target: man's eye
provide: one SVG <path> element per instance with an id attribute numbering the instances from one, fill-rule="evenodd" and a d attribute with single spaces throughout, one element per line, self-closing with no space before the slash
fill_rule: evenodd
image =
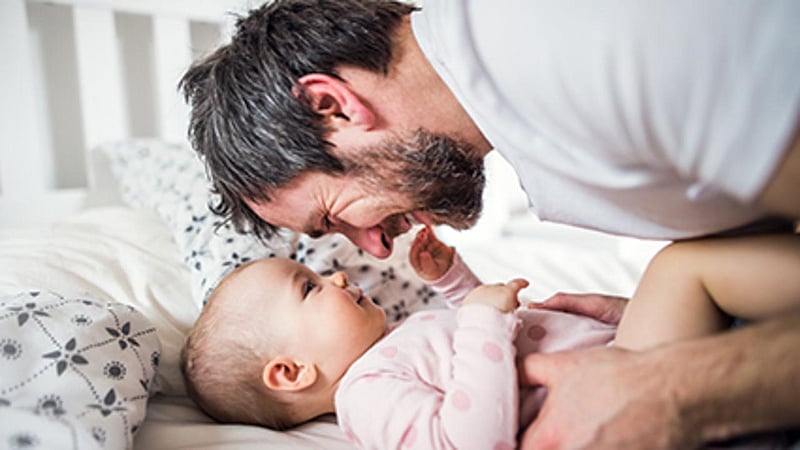
<path id="1" fill-rule="evenodd" d="M 305 281 L 303 285 L 303 297 L 305 298 L 316 286 L 313 282 L 309 281 Z"/>
<path id="2" fill-rule="evenodd" d="M 313 239 L 317 239 L 332 231 L 333 224 L 327 215 L 323 215 L 320 220 L 321 227 L 318 229 L 307 231 L 306 234 Z"/>

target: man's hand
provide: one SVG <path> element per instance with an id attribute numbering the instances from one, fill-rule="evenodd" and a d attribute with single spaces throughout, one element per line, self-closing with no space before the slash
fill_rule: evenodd
<path id="1" fill-rule="evenodd" d="M 678 410 L 668 385 L 662 376 L 666 369 L 654 366 L 643 359 L 643 354 L 610 347 L 603 347 L 586 350 L 546 354 L 532 354 L 525 358 L 520 376 L 523 384 L 542 385 L 548 389 L 547 398 L 537 418 L 525 431 L 520 449 L 536 450 L 559 449 L 653 449 L 694 448 L 698 443 L 697 438 L 691 434 L 692 430 L 680 429 Z"/>
<path id="2" fill-rule="evenodd" d="M 418 232 L 412 245 L 409 252 L 409 261 L 411 265 L 420 277 L 428 281 L 436 280 L 444 275 L 452 266 L 455 250 L 437 239 L 432 229 L 426 226 Z"/>
<path id="3" fill-rule="evenodd" d="M 557 293 L 541 303 L 532 302 L 528 304 L 528 308 L 537 309 L 544 309 L 568 312 L 591 317 L 608 324 L 618 325 L 629 299 L 622 297 L 599 294 L 583 294 Z"/>
<path id="4" fill-rule="evenodd" d="M 528 286 L 528 282 L 523 279 L 515 279 L 505 284 L 482 285 L 471 291 L 465 298 L 463 304 L 483 304 L 494 307 L 500 311 L 506 313 L 514 311 L 519 305 L 518 295 L 520 290 Z"/>

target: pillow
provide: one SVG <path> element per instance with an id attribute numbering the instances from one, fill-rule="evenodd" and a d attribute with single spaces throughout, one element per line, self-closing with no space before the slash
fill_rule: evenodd
<path id="1" fill-rule="evenodd" d="M 156 214 L 151 211 L 130 209 L 126 207 L 97 208 L 62 220 L 55 224 L 0 230 L 0 295 L 16 294 L 24 290 L 38 289 L 59 292 L 84 292 L 94 298 L 109 299 L 133 306 L 153 323 L 162 346 L 162 355 L 156 381 L 156 387 L 166 394 L 182 394 L 184 389 L 178 361 L 184 338 L 199 313 L 199 309 L 191 299 L 189 272 L 178 256 L 178 251 L 167 228 Z"/>
<path id="2" fill-rule="evenodd" d="M 443 307 L 443 299 L 429 289 L 417 276 L 407 261 L 407 250 L 413 239 L 410 233 L 399 238 L 393 256 L 385 260 L 379 260 L 367 254 L 339 235 L 329 235 L 315 240 L 303 234 L 286 230 L 264 243 L 251 235 L 238 233 L 209 210 L 208 204 L 215 200 L 202 164 L 188 145 L 174 145 L 154 140 L 138 140 L 114 143 L 103 147 L 119 184 L 123 200 L 131 206 L 154 209 L 171 230 L 184 262 L 191 269 L 192 295 L 198 305 L 203 304 L 218 282 L 233 269 L 250 260 L 276 256 L 292 258 L 323 274 L 341 270 L 386 310 L 388 321 L 399 321 L 412 312 L 431 306 Z"/>
<path id="3" fill-rule="evenodd" d="M 154 375 L 160 359 L 160 345 L 153 324 L 133 307 L 116 302 L 98 299 L 88 295 L 64 295 L 54 292 L 33 290 L 0 297 L 0 442 L 12 448 L 132 448 L 133 436 L 144 419 L 147 400 L 154 391 Z"/>

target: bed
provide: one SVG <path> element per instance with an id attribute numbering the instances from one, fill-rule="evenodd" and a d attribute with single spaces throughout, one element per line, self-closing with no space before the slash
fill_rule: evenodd
<path id="1" fill-rule="evenodd" d="M 0 5 L 4 69 L 0 74 L 3 93 L 0 157 L 0 448 L 221 448 L 350 449 L 332 417 L 324 417 L 285 433 L 249 426 L 217 424 L 199 410 L 186 395 L 177 361 L 183 340 L 218 279 L 247 260 L 278 255 L 292 257 L 319 271 L 341 270 L 379 301 L 390 321 L 401 320 L 414 310 L 442 307 L 441 299 L 426 289 L 404 260 L 408 235 L 388 261 L 374 260 L 337 235 L 314 240 L 288 231 L 264 244 L 221 225 L 207 207 L 211 195 L 201 162 L 196 159 L 185 138 L 187 108 L 176 91 L 177 80 L 192 60 L 227 39 L 236 12 L 243 12 L 257 3 L 233 0 L 4 0 Z M 496 155 L 488 160 L 487 208 L 478 226 L 467 232 L 439 229 L 440 237 L 456 246 L 472 269 L 487 282 L 525 275 L 532 284 L 522 294 L 527 301 L 539 301 L 559 291 L 596 292 L 629 296 L 649 259 L 663 244 L 614 237 L 542 223 L 527 214 L 524 197 L 509 166 Z"/>

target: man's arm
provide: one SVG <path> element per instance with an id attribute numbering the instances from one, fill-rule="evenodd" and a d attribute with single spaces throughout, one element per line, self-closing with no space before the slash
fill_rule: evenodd
<path id="1" fill-rule="evenodd" d="M 782 163 L 778 168 L 765 189 L 758 198 L 757 203 L 774 212 L 796 219 L 800 219 L 800 125 L 799 123 L 793 141 Z"/>
<path id="2" fill-rule="evenodd" d="M 600 348 L 583 351 L 530 355 L 524 363 L 529 382 L 546 385 L 550 391 L 538 419 L 526 430 L 522 443 L 522 449 L 575 448 L 692 448 L 704 443 L 764 431 L 800 426 L 800 359 L 796 356 L 800 343 L 800 312 L 790 315 L 699 340 L 686 341 L 644 352 L 630 352 L 615 348 Z"/>

